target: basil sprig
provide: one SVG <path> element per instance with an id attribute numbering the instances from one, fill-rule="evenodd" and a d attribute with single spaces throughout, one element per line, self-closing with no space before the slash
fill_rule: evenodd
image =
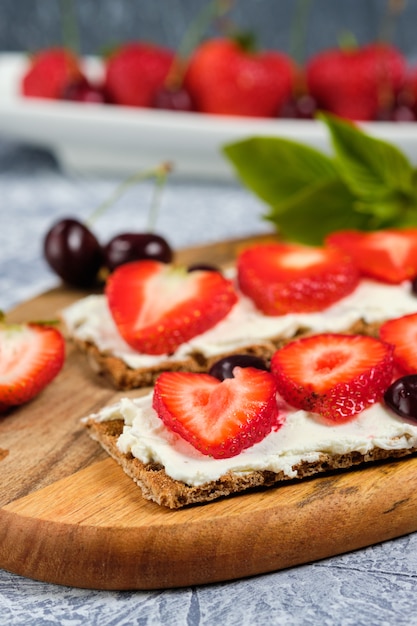
<path id="1" fill-rule="evenodd" d="M 417 171 L 403 153 L 390 143 L 370 136 L 352 123 L 322 112 L 318 117 L 325 123 L 329 131 L 333 153 L 330 157 L 316 149 L 295 141 L 274 137 L 252 137 L 226 145 L 222 150 L 232 164 L 239 179 L 269 207 L 263 218 L 273 223 L 280 234 L 287 239 L 311 245 L 320 245 L 327 233 L 343 229 L 374 230 L 390 227 L 417 226 Z"/>

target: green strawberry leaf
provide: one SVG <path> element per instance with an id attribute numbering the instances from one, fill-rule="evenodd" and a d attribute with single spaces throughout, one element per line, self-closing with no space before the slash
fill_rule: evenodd
<path id="1" fill-rule="evenodd" d="M 335 153 L 335 163 L 339 170 L 340 174 L 355 196 L 368 202 L 384 201 L 394 193 L 398 193 L 411 197 L 416 197 L 416 188 L 414 182 L 414 173 L 412 165 L 403 153 L 393 145 L 368 135 L 352 123 L 328 114 L 321 113 L 317 116 L 325 123 L 330 132 L 332 143 Z"/>
<path id="2" fill-rule="evenodd" d="M 308 245 L 321 245 L 326 235 L 336 230 L 351 229 L 368 230 L 373 227 L 373 217 L 355 210 L 355 199 L 348 188 L 341 179 L 334 177 L 333 178 L 323 179 L 301 189 L 295 194 L 274 207 L 264 217 L 275 225 L 276 229 L 284 238 Z"/>
<path id="3" fill-rule="evenodd" d="M 277 206 L 281 201 L 286 200 L 302 188 L 323 179 L 332 178 L 336 175 L 336 169 L 331 159 L 317 150 L 296 142 L 284 139 L 272 137 L 253 137 L 223 146 L 223 152 L 233 165 L 239 178 L 250 189 L 266 203 L 272 206 Z"/>

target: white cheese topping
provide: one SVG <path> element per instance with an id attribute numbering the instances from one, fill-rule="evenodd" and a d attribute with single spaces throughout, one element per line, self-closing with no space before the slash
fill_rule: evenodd
<path id="1" fill-rule="evenodd" d="M 108 351 L 120 358 L 131 368 L 149 367 L 162 361 L 182 359 L 191 353 L 197 351 L 209 357 L 235 350 L 279 336 L 285 338 L 293 336 L 299 329 L 306 328 L 316 332 L 341 332 L 347 330 L 357 321 L 361 319 L 368 323 L 381 322 L 389 318 L 393 318 L 417 311 L 417 298 L 412 294 L 410 283 L 406 282 L 400 285 L 391 285 L 369 280 L 363 280 L 353 293 L 323 311 L 316 313 L 292 314 L 277 316 L 264 316 L 254 305 L 251 300 L 239 294 L 239 300 L 227 316 L 214 327 L 184 344 L 171 356 L 156 356 L 141 354 L 129 347 L 119 334 L 106 303 L 105 295 L 95 295 L 89 296 L 75 303 L 64 310 L 62 316 L 70 334 L 81 340 L 94 342 L 101 351 Z"/>
<path id="2" fill-rule="evenodd" d="M 297 474 L 293 468 L 301 461 L 315 462 L 321 453 L 340 454 L 355 451 L 365 453 L 374 448 L 392 450 L 417 447 L 417 424 L 398 417 L 381 404 L 376 404 L 364 411 L 348 422 L 337 424 L 325 421 L 317 415 L 288 407 L 278 398 L 283 424 L 279 429 L 272 432 L 261 441 L 236 456 L 226 459 L 214 459 L 201 453 L 179 436 L 166 428 L 152 407 L 152 392 L 135 399 L 125 398 L 113 406 L 103 408 L 100 412 L 89 417 L 100 421 L 124 419 L 124 428 L 117 444 L 121 452 L 130 453 L 144 463 L 157 462 L 164 466 L 166 473 L 173 478 L 189 485 L 199 486 L 219 478 L 227 472 L 244 473 L 260 470 L 281 471 L 290 478 L 295 478 Z"/>

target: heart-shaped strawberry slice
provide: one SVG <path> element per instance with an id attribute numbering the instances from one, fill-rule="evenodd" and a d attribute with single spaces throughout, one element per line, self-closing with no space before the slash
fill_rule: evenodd
<path id="1" fill-rule="evenodd" d="M 382 340 L 394 346 L 394 360 L 401 373 L 415 374 L 417 371 L 417 313 L 413 313 L 394 319 L 388 320 L 380 327 L 379 334 Z"/>
<path id="2" fill-rule="evenodd" d="M 226 316 L 238 299 L 232 284 L 218 271 L 201 271 L 189 272 L 184 268 L 170 265 L 155 261 L 144 260 L 125 264 L 116 269 L 109 277 L 106 287 L 107 303 L 120 333 L 127 343 L 139 352 L 147 354 L 171 354 L 183 343 L 209 329 Z"/>
<path id="3" fill-rule="evenodd" d="M 252 299 L 257 307 L 267 315 L 280 315 L 295 312 L 312 312 L 321 311 L 353 291 L 359 280 L 359 273 L 353 261 L 341 250 L 312 247 L 289 243 L 275 243 L 254 246 L 242 252 L 238 259 L 238 282 L 242 292 Z"/>
<path id="4" fill-rule="evenodd" d="M 352 230 L 338 231 L 328 236 L 326 243 L 345 252 L 350 255 L 359 269 L 362 275 L 387 283 L 397 284 L 414 278 L 417 274 L 417 228 L 407 228 L 387 229 L 371 232 L 364 232 Z"/>
<path id="5" fill-rule="evenodd" d="M 236 367 L 233 372 L 234 377 L 221 381 L 209 375 L 186 372 L 165 372 L 160 375 L 155 384 L 153 405 L 160 418 L 168 428 L 174 431 L 204 454 L 217 458 L 231 457 L 260 441 L 275 428 L 279 426 L 276 396 L 276 384 L 272 375 L 268 372 L 250 367 L 246 368 Z"/>
<path id="6" fill-rule="evenodd" d="M 348 420 L 374 403 L 381 400 L 384 392 L 390 383 L 393 375 L 393 346 L 368 336 L 325 333 L 303 338 L 288 344 L 274 354 L 271 361 L 271 370 L 276 379 L 278 391 L 286 401 L 294 407 L 320 414 L 324 417 L 336 422 L 342 422 Z"/>

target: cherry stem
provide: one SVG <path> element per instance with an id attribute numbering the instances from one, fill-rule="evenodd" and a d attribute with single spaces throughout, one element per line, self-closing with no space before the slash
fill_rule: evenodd
<path id="1" fill-rule="evenodd" d="M 311 0 L 298 0 L 295 7 L 293 20 L 292 20 L 290 36 L 290 55 L 295 61 L 301 65 L 304 63 L 306 54 L 305 55 L 306 32 L 310 8 L 311 4 Z"/>
<path id="2" fill-rule="evenodd" d="M 184 75 L 187 67 L 187 63 L 193 51 L 201 39 L 209 24 L 214 20 L 222 16 L 230 10 L 234 0 L 213 0 L 205 5 L 186 31 L 181 41 L 177 50 L 171 67 L 165 82 L 166 87 L 173 89 L 180 87 L 183 81 Z"/>
<path id="3" fill-rule="evenodd" d="M 394 33 L 398 16 L 404 11 L 406 4 L 406 0 L 388 0 L 387 3 L 386 8 L 383 14 L 380 29 L 379 40 L 382 42 L 387 44 L 392 43 L 394 37 Z"/>
<path id="4" fill-rule="evenodd" d="M 155 184 L 149 212 L 148 223 L 149 232 L 152 232 L 156 222 L 156 218 L 160 203 L 162 192 L 168 175 L 172 170 L 172 163 L 165 162 L 153 169 L 138 172 L 129 177 L 119 184 L 109 198 L 108 198 L 98 206 L 86 221 L 86 225 L 90 226 L 111 206 L 118 201 L 121 196 L 133 185 L 151 178 L 155 178 Z"/>
<path id="5" fill-rule="evenodd" d="M 78 24 L 76 19 L 73 0 L 60 0 L 61 10 L 62 38 L 64 47 L 71 49 L 74 53 L 79 54 L 80 48 Z"/>

